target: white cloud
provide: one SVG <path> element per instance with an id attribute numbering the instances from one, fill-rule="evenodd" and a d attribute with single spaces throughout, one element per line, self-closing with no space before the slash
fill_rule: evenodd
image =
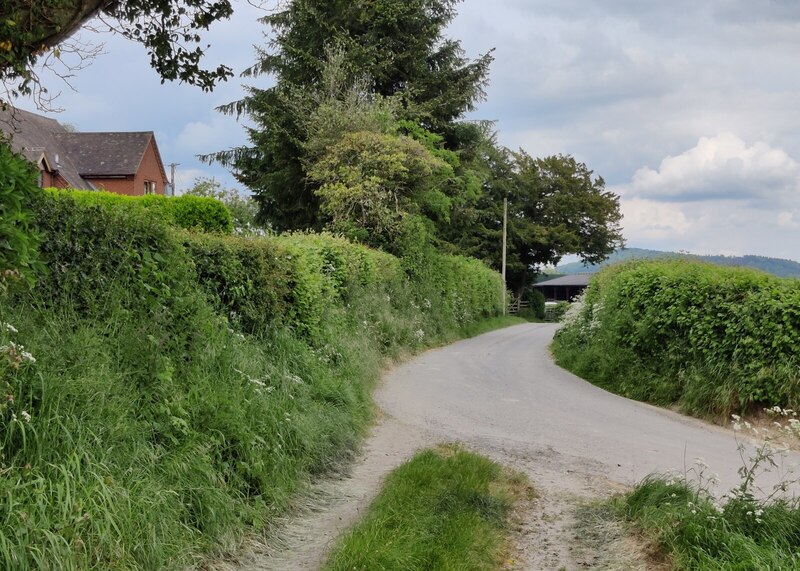
<path id="1" fill-rule="evenodd" d="M 196 121 L 186 124 L 178 135 L 175 141 L 175 146 L 178 151 L 191 154 L 204 154 L 228 148 L 242 143 L 243 127 L 231 117 L 217 114 L 205 121 Z"/>
<path id="2" fill-rule="evenodd" d="M 665 157 L 657 170 L 645 166 L 636 171 L 630 184 L 619 188 L 624 196 L 683 202 L 713 200 L 752 200 L 778 203 L 800 191 L 800 164 L 781 149 L 771 147 L 761 141 L 749 146 L 743 140 L 730 132 L 712 137 L 702 137 L 696 146 L 678 155 Z"/>
<path id="3" fill-rule="evenodd" d="M 686 213 L 681 209 L 680 205 L 663 203 L 640 199 L 632 199 L 621 202 L 621 207 L 626 238 L 633 243 L 637 244 L 641 241 L 649 241 L 667 239 L 673 239 L 685 235 L 692 227 L 692 223 Z"/>

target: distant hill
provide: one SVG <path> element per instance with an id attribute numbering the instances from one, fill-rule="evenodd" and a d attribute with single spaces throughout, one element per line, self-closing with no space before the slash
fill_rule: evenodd
<path id="1" fill-rule="evenodd" d="M 594 273 L 604 266 L 626 260 L 633 259 L 674 258 L 686 258 L 705 261 L 726 266 L 740 266 L 754 268 L 767 272 L 780 277 L 800 277 L 800 263 L 792 260 L 751 255 L 741 256 L 701 255 L 660 251 L 636 248 L 625 248 L 614 253 L 605 261 L 598 265 L 585 266 L 580 262 L 575 262 L 562 265 L 556 267 L 554 273 L 559 274 Z"/>

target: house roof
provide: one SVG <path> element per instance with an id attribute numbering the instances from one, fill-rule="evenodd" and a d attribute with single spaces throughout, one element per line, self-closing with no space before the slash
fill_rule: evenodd
<path id="1" fill-rule="evenodd" d="M 559 286 L 588 286 L 591 279 L 594 274 L 588 273 L 581 274 L 577 274 L 564 276 L 537 283 L 532 287 Z"/>
<path id="2" fill-rule="evenodd" d="M 57 138 L 61 145 L 67 150 L 82 176 L 88 178 L 108 176 L 124 176 L 136 174 L 148 145 L 155 138 L 152 131 L 145 132 L 63 132 L 58 134 Z"/>
<path id="3" fill-rule="evenodd" d="M 153 131 L 133 132 L 70 132 L 56 120 L 18 109 L 10 108 L 4 111 L 0 109 L 0 131 L 10 134 L 12 148 L 34 163 L 39 164 L 44 161 L 49 170 L 56 170 L 69 186 L 81 189 L 95 189 L 91 180 L 97 178 L 129 176 L 136 175 L 148 148 L 152 143 L 163 179 L 167 180 Z"/>
<path id="4" fill-rule="evenodd" d="M 44 159 L 49 167 L 58 171 L 59 175 L 72 187 L 83 189 L 94 189 L 93 185 L 82 177 L 67 151 L 57 137 L 67 131 L 58 121 L 22 110 L 9 108 L 5 110 L 0 109 L 0 130 L 11 137 L 11 147 L 32 162 L 38 164 Z"/>

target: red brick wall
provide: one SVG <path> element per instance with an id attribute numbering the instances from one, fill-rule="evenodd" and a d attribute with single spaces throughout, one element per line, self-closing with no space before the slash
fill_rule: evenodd
<path id="1" fill-rule="evenodd" d="M 91 179 L 92 184 L 99 189 L 119 194 L 128 195 L 138 195 L 143 194 L 143 191 L 136 192 L 133 175 L 119 179 L 107 179 L 95 178 Z"/>
<path id="2" fill-rule="evenodd" d="M 167 181 L 162 169 L 161 163 L 156 152 L 156 147 L 154 143 L 154 139 L 151 139 L 146 149 L 134 182 L 134 187 L 137 194 L 144 194 L 144 181 L 151 181 L 156 183 L 156 194 L 165 194 Z"/>

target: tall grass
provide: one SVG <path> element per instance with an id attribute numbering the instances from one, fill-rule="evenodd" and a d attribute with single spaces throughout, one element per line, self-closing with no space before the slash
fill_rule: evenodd
<path id="1" fill-rule="evenodd" d="M 746 498 L 732 499 L 721 505 L 715 504 L 706 496 L 684 483 L 652 478 L 640 483 L 633 492 L 615 501 L 617 512 L 643 530 L 670 558 L 675 569 L 721 571 L 780 571 L 800 568 L 800 510 L 795 502 L 780 501 L 765 505 Z"/>
<path id="2" fill-rule="evenodd" d="M 0 416 L 0 570 L 183 568 L 232 548 L 244 532 L 265 529 L 314 478 L 333 469 L 353 453 L 372 415 L 370 392 L 386 359 L 440 343 L 491 312 L 493 300 L 469 319 L 459 321 L 453 313 L 429 311 L 419 290 L 400 273 L 386 279 L 353 279 L 358 274 L 336 274 L 339 261 L 363 257 L 366 263 L 383 257 L 355 246 L 310 236 L 309 257 L 339 249 L 351 257 L 327 258 L 324 272 L 300 274 L 297 250 L 257 240 L 234 243 L 240 265 L 227 265 L 224 273 L 205 273 L 219 257 L 189 257 L 191 238 L 172 230 L 146 211 L 87 206 L 50 195 L 37 211 L 44 238 L 42 254 L 49 267 L 35 289 L 0 298 L 0 386 L 5 394 Z M 330 294 L 301 316 L 291 313 L 301 279 L 311 280 Z M 226 255 L 228 237 L 206 237 L 200 247 Z M 12 360 L 11 343 L 22 344 L 37 362 Z M 327 289 L 338 275 L 347 276 L 336 289 Z M 453 303 L 436 298 L 430 306 L 450 307 Z M 259 280 L 247 268 L 259 268 Z"/>

